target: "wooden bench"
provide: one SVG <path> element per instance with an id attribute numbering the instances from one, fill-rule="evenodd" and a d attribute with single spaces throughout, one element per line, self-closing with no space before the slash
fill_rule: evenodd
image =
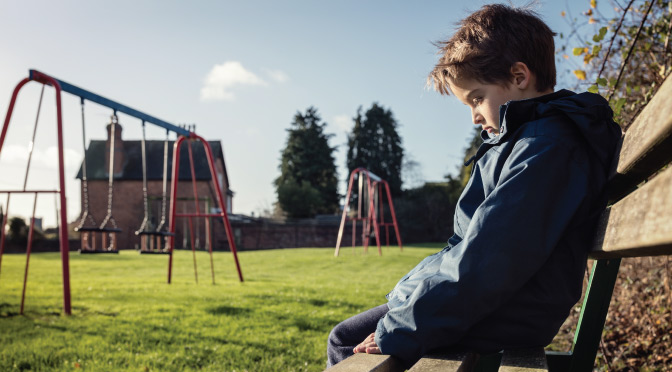
<path id="1" fill-rule="evenodd" d="M 603 212 L 596 230 L 594 245 L 589 258 L 594 260 L 571 352 L 544 352 L 542 348 L 526 350 L 505 350 L 498 354 L 478 356 L 474 354 L 425 356 L 408 371 L 415 372 L 450 371 L 495 371 L 506 372 L 523 371 L 527 372 L 540 371 L 592 371 L 620 264 L 621 258 L 666 255 L 672 255 L 672 166 L 667 165 L 672 161 L 672 78 L 668 78 L 650 102 L 642 111 L 629 128 L 622 140 L 607 189 L 610 199 L 610 206 Z M 328 370 L 330 372 L 396 372 L 405 370 L 393 356 L 357 354 Z"/>

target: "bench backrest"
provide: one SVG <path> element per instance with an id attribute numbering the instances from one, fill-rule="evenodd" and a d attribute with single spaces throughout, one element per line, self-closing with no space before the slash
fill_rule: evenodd
<path id="1" fill-rule="evenodd" d="M 560 359 L 563 365 L 568 363 L 569 371 L 592 371 L 617 276 L 621 258 L 672 254 L 672 167 L 668 165 L 672 160 L 672 79 L 668 78 L 631 125 L 622 140 L 622 144 L 614 163 L 614 171 L 608 185 L 608 193 L 613 204 L 602 214 L 596 232 L 594 244 L 590 257 L 596 259 L 585 296 L 570 358 Z M 549 364 L 554 364 L 550 357 Z"/>
<path id="2" fill-rule="evenodd" d="M 624 136 L 614 172 L 609 184 L 608 190 L 612 200 L 618 200 L 602 216 L 597 232 L 592 258 L 634 257 L 672 254 L 672 176 L 672 167 L 660 170 L 672 160 L 672 80 L 668 77 L 650 102 L 637 117 Z"/>

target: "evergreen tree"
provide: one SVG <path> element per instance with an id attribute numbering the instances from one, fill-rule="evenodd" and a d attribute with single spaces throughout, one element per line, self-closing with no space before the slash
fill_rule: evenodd
<path id="1" fill-rule="evenodd" d="M 10 241 L 15 243 L 24 244 L 27 242 L 28 230 L 28 226 L 24 220 L 20 217 L 11 217 L 8 222 L 9 227 L 8 236 Z"/>
<path id="2" fill-rule="evenodd" d="M 368 109 L 362 118 L 360 106 L 354 119 L 354 127 L 348 138 L 348 147 L 347 160 L 348 174 L 358 167 L 363 167 L 388 181 L 392 195 L 400 195 L 402 181 L 401 176 L 403 155 L 403 151 L 401 138 L 397 132 L 397 123 L 392 113 L 375 103 Z"/>
<path id="3" fill-rule="evenodd" d="M 322 123 L 315 107 L 309 107 L 304 114 L 297 112 L 291 126 L 288 130 L 288 136 L 286 146 L 282 152 L 280 168 L 281 174 L 275 181 L 276 191 L 280 207 L 292 218 L 301 218 L 312 217 L 316 214 L 329 214 L 338 212 L 339 196 L 337 190 L 337 176 L 333 153 L 334 149 L 329 146 L 328 140 L 332 135 L 323 133 L 326 123 Z"/>

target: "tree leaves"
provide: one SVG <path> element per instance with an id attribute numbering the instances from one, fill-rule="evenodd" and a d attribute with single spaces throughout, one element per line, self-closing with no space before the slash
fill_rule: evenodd
<path id="1" fill-rule="evenodd" d="M 304 114 L 298 112 L 295 116 L 291 126 L 288 130 L 288 137 L 286 146 L 282 153 L 280 166 L 281 174 L 275 181 L 278 202 L 283 211 L 290 217 L 295 218 L 313 217 L 317 213 L 331 214 L 337 212 L 339 198 L 336 171 L 333 154 L 334 149 L 328 146 L 328 139 L 331 135 L 324 134 L 325 125 L 314 107 L 309 107 Z"/>
<path id="2" fill-rule="evenodd" d="M 390 187 L 392 194 L 397 195 L 401 194 L 401 176 L 403 153 L 402 141 L 397 131 L 397 123 L 393 116 L 392 112 L 374 103 L 370 109 L 362 116 L 360 107 L 354 120 L 354 127 L 348 138 L 347 164 L 349 173 L 359 167 L 365 168 L 386 180 Z"/>
<path id="3" fill-rule="evenodd" d="M 575 89 L 579 90 L 586 89 L 590 92 L 601 93 L 609 99 L 615 114 L 615 120 L 625 128 L 631 123 L 635 116 L 648 101 L 671 71 L 672 55 L 665 53 L 671 21 L 670 2 L 661 0 L 638 2 L 630 0 L 623 9 L 618 8 L 611 19 L 605 18 L 597 9 L 597 1 L 591 1 L 589 10 L 582 13 L 583 18 L 569 20 L 573 31 L 558 52 L 564 57 L 564 51 L 571 49 L 573 56 L 581 58 L 582 64 L 577 66 L 576 59 L 570 57 L 568 61 L 576 66 L 569 69 L 576 79 Z M 592 37 L 580 31 L 588 23 L 597 23 L 601 26 Z"/>
<path id="4" fill-rule="evenodd" d="M 594 35 L 592 39 L 593 39 L 593 41 L 597 43 L 602 41 L 608 30 L 607 27 L 603 27 L 599 30 L 598 34 Z"/>

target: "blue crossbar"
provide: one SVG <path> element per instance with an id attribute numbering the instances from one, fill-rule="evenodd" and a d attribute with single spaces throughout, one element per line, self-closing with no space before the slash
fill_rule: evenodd
<path id="1" fill-rule="evenodd" d="M 73 85 L 58 79 L 51 77 L 59 83 L 62 91 L 67 92 L 88 101 L 94 102 L 103 106 L 108 107 L 114 110 L 142 120 L 147 123 L 150 123 L 184 136 L 189 137 L 190 133 L 188 130 L 161 120 L 157 118 L 134 109 Z M 32 80 L 37 80 L 35 75 L 42 75 L 51 76 L 38 71 L 30 69 L 29 72 L 29 78 Z"/>

